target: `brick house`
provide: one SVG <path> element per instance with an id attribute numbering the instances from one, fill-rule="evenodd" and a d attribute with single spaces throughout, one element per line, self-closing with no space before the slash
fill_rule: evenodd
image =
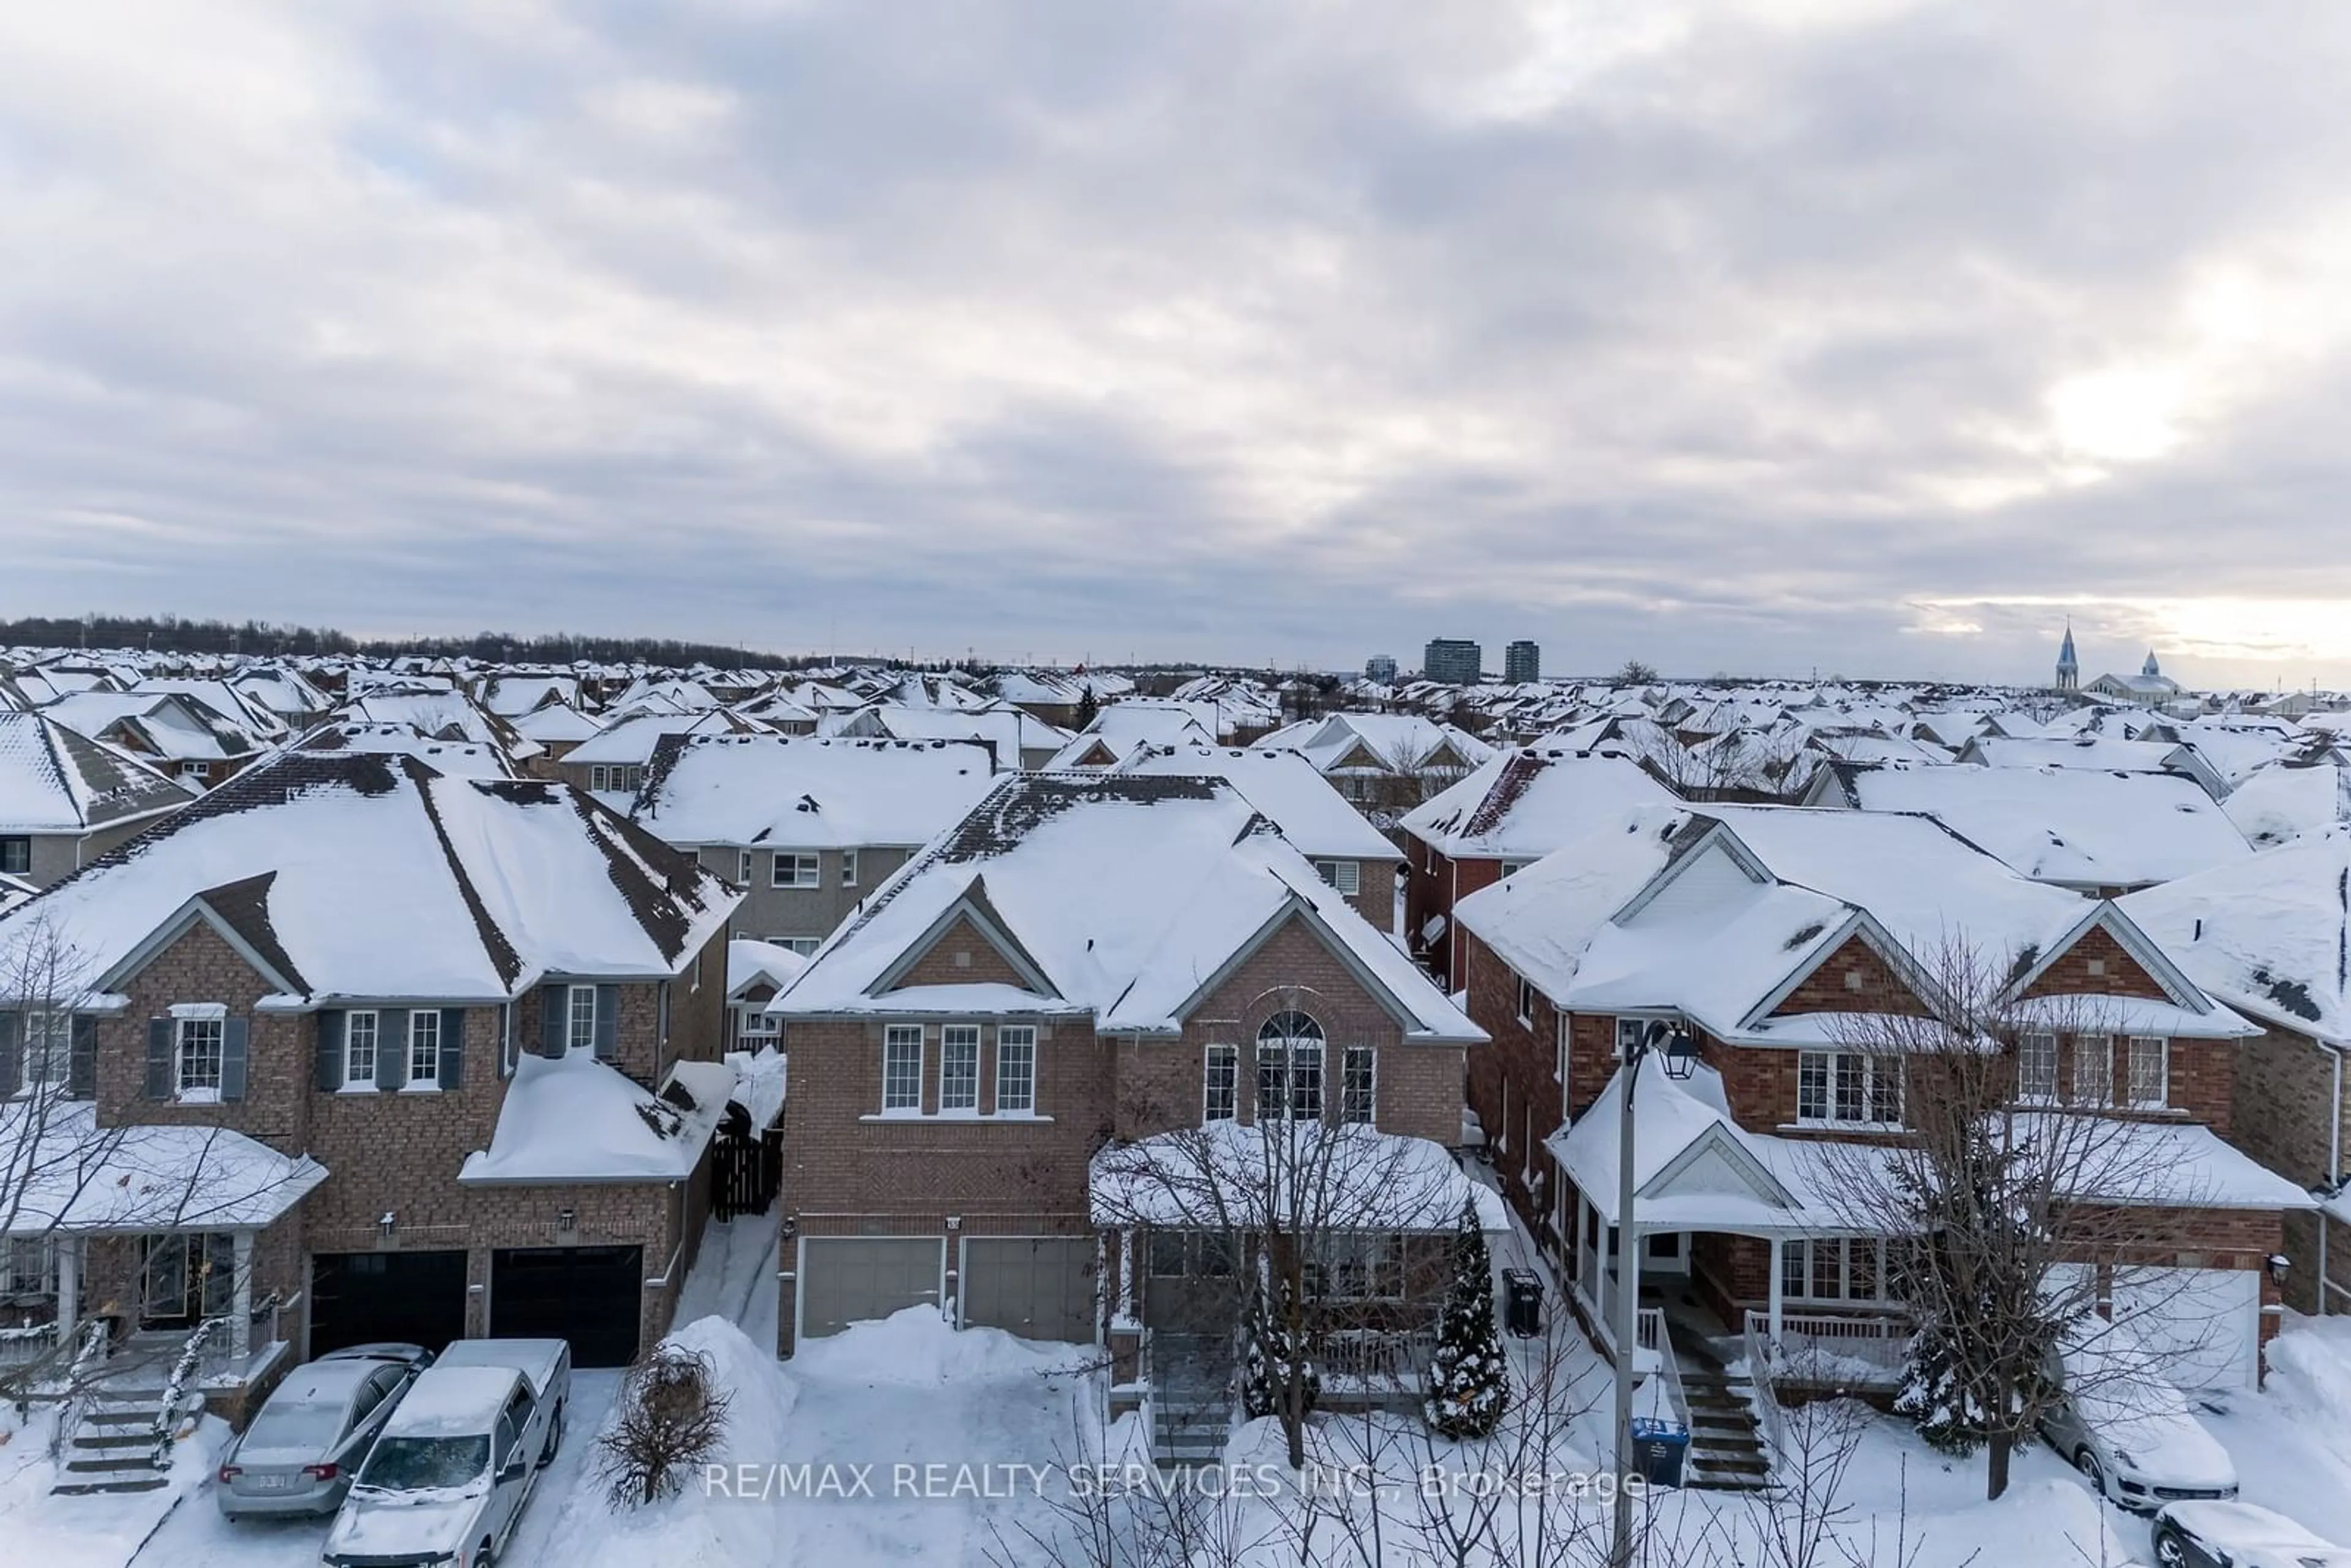
<path id="1" fill-rule="evenodd" d="M 2096 1118 L 2143 1169 L 2193 1173 L 2159 1194 L 2137 1189 L 2115 1200 L 2146 1211 L 2150 1256 L 2126 1279 L 2085 1278 L 2069 1286 L 2175 1354 L 2183 1378 L 2213 1386 L 2251 1384 L 2277 1318 L 2267 1259 L 2279 1246 L 2284 1217 L 2311 1200 L 2224 1143 L 2237 1121 L 2235 1061 L 2253 1027 L 2199 988 L 2121 909 L 2028 881 L 1926 818 L 1766 807 L 1638 807 L 1458 907 L 1469 1012 L 1494 1041 L 1471 1061 L 1469 1099 L 1487 1126 L 1504 1194 L 1527 1218 L 1599 1331 L 1603 1280 L 1615 1277 L 1619 1043 L 1658 1022 L 1687 1034 L 1698 1060 L 1687 1084 L 1646 1071 L 1636 1109 L 1637 1190 L 1633 1221 L 1645 1291 L 1703 1342 L 1865 1338 L 1898 1358 L 1900 1304 L 1885 1298 L 1882 1236 L 1856 1230 L 1834 1202 L 1823 1145 L 1867 1146 L 1903 1139 L 1912 1090 L 1897 1061 L 1862 1043 L 1900 1034 L 1870 1019 L 1926 1016 L 1954 946 L 1997 967 L 2008 1013 L 2022 1029 L 2013 1051 L 2020 1114 Z"/>
<path id="2" fill-rule="evenodd" d="M 1450 925 L 1455 904 L 1580 837 L 1594 822 L 1636 804 L 1674 801 L 1675 795 L 1632 758 L 1616 753 L 1537 745 L 1501 752 L 1400 821 L 1408 860 L 1404 930 L 1416 954 L 1455 991 L 1462 987 Z"/>
<path id="3" fill-rule="evenodd" d="M 16 1257 L 31 1259 L 61 1334 L 96 1314 L 131 1332 L 177 1335 L 215 1322 L 214 1385 L 230 1402 L 295 1359 L 357 1342 L 524 1333 L 568 1337 L 581 1364 L 620 1364 L 666 1327 L 707 1206 L 709 1141 L 735 1085 L 725 1054 L 726 886 L 622 820 L 559 785 L 444 776 L 413 756 L 288 754 L 236 779 L 0 920 L 0 972 L 20 977 L 53 930 L 80 960 L 73 983 L 0 997 L 0 1089 L 115 1163 L 139 1153 L 121 1190 L 152 1193 L 153 1209 L 129 1214 L 79 1191 L 17 1213 Z"/>
<path id="4" fill-rule="evenodd" d="M 1430 1217 L 1384 1227 L 1364 1244 L 1391 1260 L 1456 1222 L 1471 1188 L 1447 1153 L 1459 1135 L 1463 1057 L 1482 1035 L 1223 778 L 1061 773 L 1008 777 L 872 900 L 773 1004 L 793 1072 L 785 1113 L 789 1260 L 780 1291 L 780 1348 L 915 1304 L 941 1305 L 959 1325 L 995 1325 L 1033 1337 L 1109 1343 L 1127 1380 L 1158 1310 L 1180 1307 L 1201 1253 L 1172 1222 L 1159 1243 L 1130 1216 L 1105 1215 L 1102 1161 L 1173 1135 L 1276 1124 L 1326 1129 L 1416 1161 L 1435 1183 Z"/>
<path id="5" fill-rule="evenodd" d="M 2351 828 L 2337 824 L 2304 834 L 2250 857 L 2127 896 L 2121 905 L 2206 990 L 2262 1027 L 2235 1057 L 2235 1114 L 2223 1134 L 2233 1145 L 2321 1201 L 2316 1208 L 2286 1213 L 2283 1250 L 2292 1261 L 2283 1295 L 2301 1312 L 2341 1312 L 2351 1293 L 2351 1203 L 2345 1197 L 2351 1159 L 2345 1147 L 2346 1093 L 2344 1057 L 2351 1042 Z"/>
<path id="6" fill-rule="evenodd" d="M 741 890 L 733 933 L 807 954 L 848 918 L 925 843 L 962 817 L 989 788 L 996 771 L 988 748 L 968 740 L 923 742 L 696 733 L 664 735 L 653 747 L 643 782 L 626 809 L 635 823 Z"/>
<path id="7" fill-rule="evenodd" d="M 0 711 L 0 873 L 40 888 L 60 880 L 194 798 L 194 791 L 149 764 L 33 712 Z"/>

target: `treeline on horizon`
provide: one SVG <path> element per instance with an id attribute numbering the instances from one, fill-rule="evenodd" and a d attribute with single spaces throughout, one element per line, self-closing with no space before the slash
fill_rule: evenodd
<path id="1" fill-rule="evenodd" d="M 793 670 L 842 664 L 928 672 L 956 670 L 981 676 L 1003 667 L 975 660 L 917 661 L 879 654 L 778 653 L 731 645 L 647 637 L 618 637 L 561 632 L 525 637 L 486 630 L 468 636 L 360 640 L 331 628 L 266 622 L 91 614 L 72 617 L 34 616 L 0 620 L 0 646 L 229 655 L 470 658 L 486 663 L 565 665 L 580 661 L 683 668 L 699 664 L 718 668 Z M 1220 665 L 1147 664 L 1122 668 L 1254 673 Z"/>

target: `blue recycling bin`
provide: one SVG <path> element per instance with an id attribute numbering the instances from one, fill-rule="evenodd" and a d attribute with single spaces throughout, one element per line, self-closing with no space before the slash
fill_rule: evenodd
<path id="1" fill-rule="evenodd" d="M 1678 1489 L 1681 1485 L 1690 1438 L 1689 1429 L 1678 1422 L 1636 1417 L 1631 1421 L 1632 1469 L 1650 1484 Z"/>

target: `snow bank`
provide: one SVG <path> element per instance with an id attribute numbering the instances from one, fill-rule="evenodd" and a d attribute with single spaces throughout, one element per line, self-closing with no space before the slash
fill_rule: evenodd
<path id="1" fill-rule="evenodd" d="M 681 1494 L 642 1509 L 609 1512 L 590 1458 L 589 1477 L 578 1490 L 560 1500 L 564 1507 L 543 1559 L 575 1568 L 639 1568 L 654 1562 L 674 1568 L 717 1568 L 723 1564 L 766 1563 L 775 1556 L 775 1519 L 769 1510 L 705 1490 L 699 1473 L 689 1478 Z M 799 1388 L 776 1360 L 725 1320 L 709 1316 L 673 1332 L 664 1343 L 708 1356 L 718 1385 L 730 1395 L 726 1430 L 713 1464 L 766 1466 L 787 1450 L 788 1427 Z"/>
<path id="2" fill-rule="evenodd" d="M 803 1342 L 795 1356 L 795 1369 L 813 1379 L 920 1385 L 1075 1370 L 1089 1359 L 1090 1347 L 1029 1342 L 992 1328 L 953 1329 L 935 1307 L 914 1305 L 879 1322 L 853 1323 L 838 1334 Z"/>

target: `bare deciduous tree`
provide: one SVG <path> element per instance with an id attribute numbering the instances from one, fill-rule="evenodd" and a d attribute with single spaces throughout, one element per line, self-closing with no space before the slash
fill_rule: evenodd
<path id="1" fill-rule="evenodd" d="M 612 1509 L 643 1507 L 681 1490 L 689 1471 L 714 1454 L 725 1436 L 731 1396 L 717 1386 L 715 1368 L 705 1354 L 663 1343 L 631 1368 L 610 1427 L 596 1438 L 600 1470 Z"/>
<path id="2" fill-rule="evenodd" d="M 1902 1082 L 1903 1136 L 1821 1145 L 1826 1201 L 1854 1230 L 1887 1237 L 1890 1293 L 1908 1305 L 1919 1326 L 1905 1401 L 1929 1432 L 1963 1452 L 1979 1444 L 1988 1448 L 1987 1494 L 1996 1500 L 2007 1488 L 2011 1450 L 2030 1438 L 2054 1393 L 2045 1372 L 2069 1336 L 2087 1330 L 2119 1279 L 2146 1282 L 2138 1305 L 2160 1310 L 2163 1276 L 2147 1270 L 2188 1244 L 2185 1213 L 2210 1197 L 2150 1124 L 2127 1115 L 2128 1048 L 2106 1002 L 2094 996 L 2016 996 L 2027 959 L 1997 962 L 1955 938 L 1933 955 L 1918 988 L 1928 1002 L 1920 1012 L 1839 1015 L 1838 1049 L 1864 1061 L 1865 1094 Z M 2112 1334 L 2090 1377 L 2124 1381 L 2155 1375 L 2155 1353 Z"/>

